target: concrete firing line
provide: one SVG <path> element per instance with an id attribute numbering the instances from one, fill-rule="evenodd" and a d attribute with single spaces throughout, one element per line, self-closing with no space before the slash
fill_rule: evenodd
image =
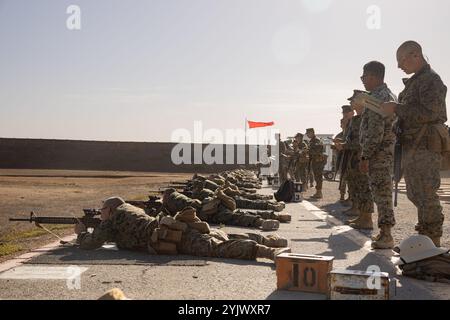
<path id="1" fill-rule="evenodd" d="M 302 204 L 305 209 L 319 219 L 327 223 L 328 225 L 332 226 L 332 230 L 337 234 L 341 234 L 342 235 L 357 245 L 361 247 L 364 251 L 369 252 L 375 255 L 391 264 L 394 269 L 397 270 L 393 263 L 391 259 L 392 255 L 392 251 L 390 249 L 382 250 L 373 250 L 371 247 L 371 239 L 354 229 L 349 226 L 344 224 L 338 219 L 317 207 L 311 203 L 303 199 Z M 415 283 L 415 285 L 426 291 L 430 291 L 424 284 L 420 283 Z M 401 278 L 401 273 L 397 272 L 391 276 L 395 279 Z"/>

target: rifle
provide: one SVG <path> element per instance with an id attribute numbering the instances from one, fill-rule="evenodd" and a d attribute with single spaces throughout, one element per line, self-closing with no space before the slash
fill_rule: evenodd
<path id="1" fill-rule="evenodd" d="M 9 221 L 28 221 L 31 223 L 35 223 L 38 227 L 42 224 L 76 224 L 80 223 L 84 224 L 88 228 L 94 228 L 101 223 L 101 219 L 94 217 L 101 214 L 100 210 L 96 209 L 83 209 L 84 213 L 84 216 L 79 218 L 75 217 L 57 216 L 53 217 L 47 216 L 39 217 L 32 211 L 29 218 L 9 218 Z"/>
<path id="2" fill-rule="evenodd" d="M 402 131 L 401 130 L 400 120 L 398 119 L 394 127 L 394 129 L 396 136 L 396 141 L 394 149 L 394 174 L 393 178 L 395 186 L 394 193 L 394 207 L 397 207 L 398 193 L 398 184 L 401 179 L 403 174 L 403 170 L 401 165 L 402 163 L 402 148 L 401 139 L 400 141 Z"/>
<path id="3" fill-rule="evenodd" d="M 341 190 L 344 180 L 343 178 L 348 168 L 348 165 L 351 154 L 351 151 L 349 150 L 343 150 L 343 154 L 341 159 L 340 170 L 340 177 L 338 190 Z"/>
<path id="4" fill-rule="evenodd" d="M 340 170 L 342 165 L 344 150 L 337 150 L 335 146 L 333 144 L 332 148 L 332 150 L 334 146 L 334 151 L 335 149 L 337 154 L 334 166 L 334 182 L 336 179 L 336 177 Z M 332 141 L 342 141 L 342 139 L 338 138 L 336 139 Z"/>
<path id="5" fill-rule="evenodd" d="M 168 182 L 171 184 L 184 185 L 185 185 L 189 184 L 190 180 L 185 180 L 183 181 L 172 181 Z"/>
<path id="6" fill-rule="evenodd" d="M 189 185 L 187 185 L 171 184 L 167 186 L 169 187 L 168 188 L 183 189 L 184 189 Z"/>
<path id="7" fill-rule="evenodd" d="M 140 208 L 144 210 L 147 214 L 151 216 L 155 216 L 161 211 L 162 207 L 162 202 L 156 202 L 161 198 L 157 196 L 148 195 L 148 200 L 136 200 L 124 201 L 129 204 Z"/>

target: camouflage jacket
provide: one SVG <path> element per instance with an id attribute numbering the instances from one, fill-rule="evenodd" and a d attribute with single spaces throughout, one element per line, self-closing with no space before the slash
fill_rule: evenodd
<path id="1" fill-rule="evenodd" d="M 125 203 L 114 210 L 110 218 L 101 222 L 100 225 L 95 228 L 92 233 L 88 232 L 83 232 L 78 235 L 77 241 L 82 249 L 95 249 L 100 247 L 106 242 L 115 242 L 118 248 L 125 249 L 147 249 L 147 245 L 153 231 L 158 225 L 156 218 L 148 216 L 143 210 L 129 204 Z"/>
<path id="2" fill-rule="evenodd" d="M 402 141 L 406 144 L 411 144 L 415 141 L 420 130 L 424 124 L 443 124 L 447 121 L 446 104 L 446 98 L 447 88 L 439 76 L 428 64 L 410 78 L 404 81 L 405 85 L 405 89 L 399 94 L 399 104 L 396 109 L 396 113 L 401 122 L 401 128 L 403 132 L 402 137 Z"/>
<path id="3" fill-rule="evenodd" d="M 172 215 L 174 215 L 178 212 L 189 206 L 191 206 L 197 209 L 201 208 L 201 202 L 197 199 L 193 199 L 181 193 L 175 191 L 175 192 L 171 193 L 168 197 L 163 197 L 163 205 L 165 210 Z"/>
<path id="4" fill-rule="evenodd" d="M 204 188 L 205 189 L 197 190 L 193 190 L 192 194 L 192 198 L 194 199 L 198 199 L 198 200 L 202 201 L 206 198 L 210 197 L 214 197 L 214 192 L 208 189 Z"/>
<path id="5" fill-rule="evenodd" d="M 360 143 L 362 148 L 361 157 L 368 159 L 374 159 L 381 152 L 380 157 L 384 159 L 386 155 L 392 157 L 393 155 L 393 150 L 395 142 L 395 136 L 393 129 L 394 116 L 385 118 L 369 109 L 366 109 L 363 113 L 361 122 L 360 135 Z M 384 102 L 398 101 L 396 97 L 390 90 L 385 83 L 372 91 L 371 95 Z"/>
<path id="6" fill-rule="evenodd" d="M 303 141 L 299 144 L 295 141 L 294 140 L 293 146 L 295 154 L 296 159 L 298 162 L 299 163 L 307 163 L 309 159 L 309 152 L 307 143 L 304 141 Z"/>
<path id="7" fill-rule="evenodd" d="M 348 127 L 346 131 L 344 150 L 349 150 L 359 155 L 361 151 L 361 146 L 359 141 L 360 139 L 360 128 L 362 119 L 362 115 L 357 115 L 353 116 Z"/>
<path id="8" fill-rule="evenodd" d="M 325 156 L 324 154 L 325 150 L 324 146 L 322 142 L 319 138 L 315 137 L 314 137 L 310 140 L 309 145 L 309 155 L 311 160 L 315 162 L 321 162 L 325 160 Z"/>

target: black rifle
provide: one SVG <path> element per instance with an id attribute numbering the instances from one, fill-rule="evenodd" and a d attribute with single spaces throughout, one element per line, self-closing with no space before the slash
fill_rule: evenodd
<path id="1" fill-rule="evenodd" d="M 9 218 L 9 221 L 27 221 L 31 223 L 35 223 L 38 227 L 41 224 L 76 224 L 80 223 L 84 224 L 88 228 L 94 228 L 101 223 L 101 219 L 95 217 L 101 214 L 100 210 L 96 209 L 83 209 L 84 213 L 84 216 L 79 218 L 75 217 L 57 216 L 53 217 L 49 216 L 38 217 L 34 212 L 31 212 L 29 218 Z"/>
<path id="2" fill-rule="evenodd" d="M 340 176 L 339 186 L 338 189 L 341 190 L 344 179 L 343 179 L 348 169 L 351 159 L 353 151 L 351 150 L 341 150 L 342 154 L 340 164 L 339 166 Z M 345 138 L 345 142 L 347 143 L 352 140 L 351 132 Z M 351 125 L 350 123 L 349 128 Z"/>
<path id="3" fill-rule="evenodd" d="M 144 211 L 151 216 L 155 216 L 161 211 L 162 207 L 162 202 L 159 196 L 152 196 L 150 195 L 146 201 L 144 200 L 136 200 L 124 201 L 127 203 L 145 210 Z"/>
<path id="4" fill-rule="evenodd" d="M 351 151 L 349 150 L 345 150 L 341 151 L 343 152 L 341 160 L 340 169 L 339 167 L 340 172 L 340 176 L 339 185 L 338 189 L 341 190 L 343 182 L 344 182 L 344 177 L 347 171 L 349 162 L 351 155 Z"/>
<path id="5" fill-rule="evenodd" d="M 394 174 L 393 178 L 395 186 L 394 193 L 394 207 L 397 207 L 398 193 L 398 184 L 399 182 L 402 178 L 403 173 L 402 164 L 402 154 L 401 133 L 402 133 L 401 128 L 400 120 L 398 119 L 394 127 L 394 129 L 396 136 L 396 141 L 394 151 Z"/>
<path id="6" fill-rule="evenodd" d="M 342 163 L 343 155 L 344 152 L 342 151 L 337 151 L 337 155 L 335 160 L 334 169 L 334 179 L 333 179 L 335 182 L 338 172 L 340 171 Z"/>

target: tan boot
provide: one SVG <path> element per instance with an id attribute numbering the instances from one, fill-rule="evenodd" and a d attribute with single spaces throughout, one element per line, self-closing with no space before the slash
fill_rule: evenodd
<path id="1" fill-rule="evenodd" d="M 281 203 L 268 203 L 267 208 L 269 210 L 270 210 L 277 212 L 281 212 L 284 208 L 286 206 Z"/>
<path id="2" fill-rule="evenodd" d="M 440 247 L 441 246 L 440 243 L 440 237 L 430 237 L 431 241 L 432 240 L 436 247 Z"/>
<path id="3" fill-rule="evenodd" d="M 350 225 L 352 223 L 357 223 L 360 219 L 360 215 L 359 215 L 355 218 L 346 220 L 345 224 L 346 223 L 348 225 Z"/>
<path id="4" fill-rule="evenodd" d="M 351 216 L 358 217 L 360 214 L 361 213 L 360 210 L 354 207 L 353 207 L 349 209 L 344 211 L 343 213 L 348 216 Z"/>
<path id="5" fill-rule="evenodd" d="M 350 198 L 346 199 L 343 201 L 341 203 L 342 206 L 352 206 L 352 202 Z"/>
<path id="6" fill-rule="evenodd" d="M 391 226 L 381 226 L 380 236 L 379 236 L 377 240 L 373 241 L 371 245 L 373 249 L 391 249 L 394 247 L 394 243 L 393 238 L 391 234 Z"/>
<path id="7" fill-rule="evenodd" d="M 322 191 L 320 190 L 316 190 L 316 192 L 312 197 L 312 198 L 317 199 L 322 199 L 323 197 Z"/>
<path id="8" fill-rule="evenodd" d="M 281 223 L 277 220 L 267 219 L 269 220 L 265 220 L 262 222 L 261 229 L 264 231 L 269 231 L 278 230 L 280 224 Z"/>
<path id="9" fill-rule="evenodd" d="M 378 235 L 374 236 L 371 237 L 372 242 L 373 241 L 377 241 L 382 237 L 382 233 L 380 229 L 380 233 Z"/>
<path id="10" fill-rule="evenodd" d="M 373 214 L 369 213 L 362 212 L 359 216 L 359 217 L 349 224 L 349 226 L 355 229 L 373 229 L 372 215 Z"/>
<path id="11" fill-rule="evenodd" d="M 282 223 L 286 223 L 291 221 L 291 219 L 292 219 L 290 214 L 284 214 L 282 213 L 277 215 L 277 220 L 281 222 Z"/>
<path id="12" fill-rule="evenodd" d="M 276 256 L 282 253 L 292 252 L 290 248 L 270 248 L 266 246 L 262 245 L 257 245 L 257 249 L 256 256 L 258 258 L 266 258 L 274 261 Z"/>
<path id="13" fill-rule="evenodd" d="M 277 235 L 269 235 L 265 237 L 263 237 L 263 242 L 262 244 L 268 247 L 275 248 L 283 248 L 288 246 L 288 240 L 285 238 L 281 237 Z"/>

